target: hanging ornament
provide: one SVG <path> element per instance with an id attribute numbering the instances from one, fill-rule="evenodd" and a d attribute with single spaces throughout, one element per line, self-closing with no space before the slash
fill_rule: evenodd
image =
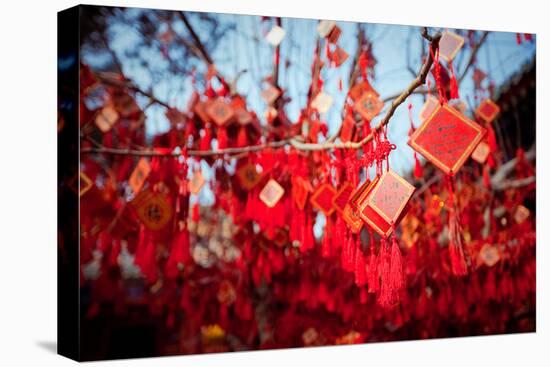
<path id="1" fill-rule="evenodd" d="M 521 224 L 525 222 L 530 215 L 530 210 L 524 206 L 522 205 L 518 205 L 514 213 L 514 219 L 516 223 Z"/>
<path id="2" fill-rule="evenodd" d="M 329 183 L 324 183 L 319 186 L 315 191 L 311 197 L 310 201 L 313 206 L 317 209 L 321 211 L 327 217 L 333 213 L 335 209 L 333 205 L 333 199 L 336 195 L 336 191 Z"/>
<path id="3" fill-rule="evenodd" d="M 335 208 L 338 213 L 342 215 L 352 193 L 354 189 L 352 185 L 348 182 L 344 182 L 343 184 L 334 196 L 332 200 L 333 207 Z"/>
<path id="4" fill-rule="evenodd" d="M 368 194 L 362 202 L 359 212 L 361 218 L 372 228 L 383 237 L 388 238 L 400 221 L 403 216 L 406 212 L 405 208 L 415 189 L 413 186 L 393 171 L 389 170 L 383 174 L 380 178 L 376 178 L 372 183 L 372 187 Z"/>
<path id="5" fill-rule="evenodd" d="M 280 89 L 276 87 L 271 84 L 269 84 L 268 88 L 267 88 L 261 92 L 261 96 L 268 106 L 269 106 L 273 105 L 276 100 L 278 99 L 281 94 L 281 93 Z"/>
<path id="6" fill-rule="evenodd" d="M 135 195 L 141 190 L 141 189 L 151 171 L 151 166 L 146 158 L 141 158 L 135 168 L 130 177 L 128 183 Z"/>
<path id="7" fill-rule="evenodd" d="M 448 105 L 443 105 L 438 107 L 426 121 L 414 132 L 409 141 L 410 146 L 442 170 L 445 174 L 450 175 L 456 174 L 465 161 L 470 155 L 482 138 L 486 130 Z"/>
<path id="8" fill-rule="evenodd" d="M 384 102 L 374 93 L 369 91 L 364 94 L 355 102 L 354 109 L 367 121 L 371 121 L 374 117 L 378 115 L 384 106 Z"/>
<path id="9" fill-rule="evenodd" d="M 476 108 L 475 114 L 481 118 L 487 123 L 491 123 L 498 115 L 500 111 L 500 107 L 494 102 L 490 99 L 486 99 Z"/>
<path id="10" fill-rule="evenodd" d="M 259 198 L 264 204 L 270 208 L 273 208 L 279 201 L 282 197 L 285 191 L 283 187 L 279 183 L 273 179 L 270 179 L 264 187 L 260 193 Z"/>
<path id="11" fill-rule="evenodd" d="M 248 191 L 252 190 L 261 180 L 262 176 L 258 171 L 256 165 L 250 162 L 248 162 L 242 166 L 237 170 L 236 174 L 242 187 Z"/>
<path id="12" fill-rule="evenodd" d="M 118 122 L 119 118 L 119 113 L 113 107 L 109 106 L 104 106 L 100 111 L 95 119 L 95 123 L 98 128 L 104 133 L 106 133 L 111 130 L 114 125 Z"/>
<path id="13" fill-rule="evenodd" d="M 79 197 L 81 197 L 93 187 L 93 183 L 91 179 L 82 171 L 80 171 L 79 174 L 79 187 L 78 194 L 79 192 Z"/>
<path id="14" fill-rule="evenodd" d="M 292 184 L 292 197 L 296 205 L 300 210 L 304 209 L 307 202 L 307 198 L 309 193 L 313 191 L 311 184 L 305 178 L 298 176 L 292 176 L 291 180 Z"/>
<path id="15" fill-rule="evenodd" d="M 154 192 L 150 190 L 146 190 L 139 193 L 133 201 L 132 199 L 132 205 L 136 212 L 137 216 L 147 229 L 153 231 L 157 231 L 166 226 L 172 217 L 172 208 L 165 194 Z"/>
<path id="16" fill-rule="evenodd" d="M 321 92 L 316 95 L 316 96 L 311 103 L 311 107 L 317 110 L 318 112 L 323 114 L 327 112 L 330 108 L 333 102 L 333 97 L 326 93 L 322 92 Z"/>
<path id="17" fill-rule="evenodd" d="M 354 128 L 355 126 L 355 121 L 352 115 L 348 113 L 342 122 L 342 125 L 340 131 L 340 140 L 343 142 L 347 142 L 352 140 Z"/>
<path id="18" fill-rule="evenodd" d="M 440 105 L 440 101 L 435 97 L 429 94 L 420 112 L 419 117 L 420 121 L 423 122 L 429 118 L 433 113 Z"/>
<path id="19" fill-rule="evenodd" d="M 439 42 L 439 55 L 446 61 L 450 63 L 453 60 L 464 44 L 464 38 L 457 34 L 449 31 L 444 31 L 441 38 Z"/>
<path id="20" fill-rule="evenodd" d="M 234 116 L 234 112 L 230 105 L 225 102 L 220 97 L 206 107 L 206 112 L 211 119 L 219 126 L 217 127 L 222 127 L 226 125 Z"/>
<path id="21" fill-rule="evenodd" d="M 281 43 L 285 36 L 286 32 L 283 28 L 277 25 L 275 25 L 268 33 L 265 38 L 269 44 L 270 43 L 273 46 L 277 46 Z"/>
<path id="22" fill-rule="evenodd" d="M 318 24 L 317 29 L 320 38 L 324 38 L 327 37 L 336 25 L 336 22 L 332 20 L 321 20 Z"/>
<path id="23" fill-rule="evenodd" d="M 496 247 L 489 244 L 484 244 L 480 250 L 478 258 L 479 262 L 484 264 L 488 267 L 492 267 L 493 266 L 500 260 L 500 256 L 497 248 Z"/>

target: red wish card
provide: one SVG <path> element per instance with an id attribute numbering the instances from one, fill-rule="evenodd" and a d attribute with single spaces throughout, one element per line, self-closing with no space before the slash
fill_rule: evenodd
<path id="1" fill-rule="evenodd" d="M 405 208 L 415 189 L 412 185 L 393 171 L 389 170 L 381 176 L 366 198 L 360 211 L 360 217 L 370 226 L 382 236 L 387 237 L 390 235 L 393 229 L 399 222 L 403 215 L 406 213 Z"/>
<path id="2" fill-rule="evenodd" d="M 480 142 L 475 149 L 472 154 L 471 157 L 473 159 L 477 162 L 481 164 L 485 163 L 487 159 L 490 152 L 490 150 L 489 145 L 485 142 Z"/>
<path id="3" fill-rule="evenodd" d="M 431 115 L 440 104 L 439 100 L 433 96 L 429 95 L 424 104 L 420 112 L 420 121 L 423 122 L 431 116 Z"/>
<path id="4" fill-rule="evenodd" d="M 305 179 L 299 176 L 292 176 L 292 197 L 296 204 L 299 209 L 303 210 L 306 204 L 308 195 L 312 190 L 311 184 Z"/>
<path id="5" fill-rule="evenodd" d="M 439 55 L 448 62 L 452 61 L 458 52 L 462 47 L 464 43 L 464 38 L 452 32 L 444 31 L 439 43 Z"/>
<path id="6" fill-rule="evenodd" d="M 441 105 L 432 114 L 414 133 L 410 138 L 409 145 L 442 170 L 449 175 L 454 175 L 461 167 L 465 161 L 470 155 L 485 134 L 485 129 L 448 105 Z"/>
<path id="7" fill-rule="evenodd" d="M 343 214 L 345 208 L 351 195 L 354 190 L 353 186 L 349 182 L 345 182 L 333 198 L 332 203 L 334 208 L 341 214 Z"/>
<path id="8" fill-rule="evenodd" d="M 340 130 L 340 140 L 343 142 L 347 142 L 351 140 L 353 136 L 353 130 L 355 125 L 355 121 L 349 113 L 344 119 L 342 123 L 342 126 Z"/>
<path id="9" fill-rule="evenodd" d="M 238 169 L 236 174 L 243 188 L 248 191 L 255 187 L 259 182 L 261 180 L 262 176 L 257 170 L 256 166 L 249 162 Z"/>
<path id="10" fill-rule="evenodd" d="M 220 99 L 216 99 L 216 100 L 206 107 L 206 112 L 218 126 L 222 126 L 228 123 L 234 116 L 234 112 L 231 106 Z"/>
<path id="11" fill-rule="evenodd" d="M 489 123 L 493 121 L 499 113 L 500 112 L 500 108 L 496 103 L 489 99 L 485 99 L 478 107 L 476 110 L 476 115 L 483 119 L 485 122 Z"/>
<path id="12" fill-rule="evenodd" d="M 150 190 L 145 190 L 138 195 L 132 202 L 132 205 L 136 211 L 136 213 L 141 222 L 150 230 L 156 231 L 161 229 L 170 221 L 173 212 L 170 203 L 164 194 L 158 193 L 154 193 Z"/>
<path id="13" fill-rule="evenodd" d="M 352 208 L 350 204 L 347 204 L 344 209 L 342 216 L 344 220 L 352 232 L 356 234 L 360 232 L 363 226 L 363 222 L 362 220 L 355 212 Z"/>
<path id="14" fill-rule="evenodd" d="M 129 184 L 132 189 L 134 193 L 138 193 L 142 187 L 149 174 L 151 170 L 150 164 L 146 158 L 141 158 L 138 162 L 136 167 L 132 173 L 129 179 Z"/>
<path id="15" fill-rule="evenodd" d="M 323 184 L 318 187 L 314 194 L 312 196 L 310 200 L 313 206 L 324 213 L 326 217 L 329 216 L 333 213 L 334 209 L 333 203 L 333 199 L 336 194 L 336 190 L 332 186 L 328 184 Z"/>
<path id="16" fill-rule="evenodd" d="M 382 109 L 384 105 L 383 101 L 374 93 L 370 91 L 368 91 L 355 103 L 354 108 L 365 120 L 370 121 L 377 115 L 379 114 Z"/>

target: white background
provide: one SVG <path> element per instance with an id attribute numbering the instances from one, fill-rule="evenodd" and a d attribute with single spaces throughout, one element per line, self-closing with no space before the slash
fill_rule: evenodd
<path id="1" fill-rule="evenodd" d="M 0 366 L 40 366 L 73 365 L 71 361 L 55 354 L 56 328 L 56 41 L 56 12 L 77 4 L 72 1 L 13 1 L 4 1 L 0 13 L 0 295 Z M 377 365 L 467 366 L 471 365 L 522 366 L 548 365 L 550 361 L 550 338 L 548 289 L 549 285 L 548 227 L 543 227 L 548 221 L 549 187 L 547 168 L 549 148 L 544 144 L 549 135 L 548 91 L 549 43 L 548 10 L 544 1 L 483 1 L 447 0 L 423 2 L 412 0 L 371 1 L 335 0 L 329 2 L 290 0 L 257 1 L 233 0 L 183 1 L 100 1 L 96 4 L 300 17 L 372 22 L 510 31 L 537 32 L 537 137 L 538 184 L 537 303 L 537 332 L 532 334 L 373 344 L 356 346 L 222 354 L 207 356 L 171 357 L 98 363 L 103 366 L 190 365 L 210 366 L 307 365 L 354 366 Z"/>

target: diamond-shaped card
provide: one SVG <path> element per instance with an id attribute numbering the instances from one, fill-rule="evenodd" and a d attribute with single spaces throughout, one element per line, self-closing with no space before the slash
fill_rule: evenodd
<path id="1" fill-rule="evenodd" d="M 483 119 L 485 122 L 490 123 L 494 120 L 499 113 L 500 111 L 500 107 L 494 102 L 490 99 L 485 99 L 478 107 L 476 110 L 476 115 Z"/>
<path id="2" fill-rule="evenodd" d="M 400 219 L 404 213 L 405 208 L 415 189 L 412 185 L 393 171 L 389 170 L 382 175 L 368 196 L 363 208 L 360 213 L 361 218 L 382 236 L 386 237 L 390 235 L 394 227 L 399 223 Z"/>
<path id="3" fill-rule="evenodd" d="M 325 183 L 319 186 L 311 197 L 310 201 L 314 207 L 323 212 L 325 216 L 329 216 L 333 213 L 335 209 L 333 205 L 333 199 L 336 194 L 336 190 L 330 185 Z"/>
<path id="4" fill-rule="evenodd" d="M 413 134 L 410 139 L 409 144 L 412 148 L 421 154 L 448 175 L 454 175 L 461 167 L 465 161 L 471 154 L 484 135 L 485 129 L 448 105 L 441 105 L 432 114 Z"/>
<path id="5" fill-rule="evenodd" d="M 349 94 L 350 98 L 354 101 L 356 101 L 360 98 L 367 92 L 371 92 L 375 94 L 378 98 L 379 95 L 370 84 L 369 82 L 365 80 L 365 81 L 354 84 L 351 88 L 349 92 Z"/>
<path id="6" fill-rule="evenodd" d="M 382 109 L 384 105 L 383 101 L 374 93 L 369 91 L 356 101 L 354 108 L 365 120 L 370 121 L 379 114 Z"/>
<path id="7" fill-rule="evenodd" d="M 279 183 L 273 179 L 270 179 L 264 187 L 260 193 L 259 197 L 267 206 L 271 208 L 275 206 L 279 201 L 282 197 L 285 191 L 283 187 Z"/>
<path id="8" fill-rule="evenodd" d="M 79 181 L 79 194 L 80 198 L 82 196 L 92 188 L 93 184 L 92 180 L 87 176 L 84 172 L 80 171 L 79 176 L 80 180 Z"/>
<path id="9" fill-rule="evenodd" d="M 519 205 L 516 209 L 516 210 L 514 214 L 514 220 L 519 224 L 523 223 L 530 215 L 530 210 L 524 206 L 523 205 Z"/>
<path id="10" fill-rule="evenodd" d="M 222 126 L 226 124 L 233 118 L 234 114 L 233 108 L 221 99 L 217 99 L 206 107 L 206 111 L 209 116 L 218 126 Z"/>
<path id="11" fill-rule="evenodd" d="M 350 204 L 347 204 L 344 208 L 344 210 L 342 214 L 342 216 L 344 220 L 352 232 L 356 234 L 360 232 L 363 226 L 363 222 L 362 220 L 356 213 L 352 208 Z"/>
<path id="12" fill-rule="evenodd" d="M 348 114 L 344 119 L 342 122 L 342 125 L 340 131 L 340 140 L 343 142 L 347 142 L 351 140 L 353 136 L 353 130 L 355 126 L 355 121 L 351 115 L 352 114 Z"/>
<path id="13" fill-rule="evenodd" d="M 292 182 L 292 197 L 298 208 L 302 210 L 304 209 L 307 202 L 307 198 L 309 193 L 313 190 L 310 183 L 305 178 L 298 176 L 292 176 L 291 180 Z"/>
<path id="14" fill-rule="evenodd" d="M 105 133 L 109 131 L 115 125 L 119 118 L 118 112 L 112 107 L 108 106 L 102 108 L 95 118 L 95 123 L 101 131 Z"/>
<path id="15" fill-rule="evenodd" d="M 282 41 L 285 36 L 286 31 L 282 28 L 279 26 L 275 25 L 269 32 L 266 36 L 266 40 L 272 45 L 274 46 L 278 46 Z"/>
<path id="16" fill-rule="evenodd" d="M 481 141 L 483 142 L 480 142 L 472 153 L 471 158 L 473 159 L 477 162 L 483 165 L 486 161 L 490 152 L 490 150 L 489 145 L 485 142 Z"/>
<path id="17" fill-rule="evenodd" d="M 317 94 L 317 95 L 313 100 L 311 104 L 312 107 L 316 109 L 319 113 L 326 113 L 330 108 L 333 102 L 333 97 L 327 93 L 321 92 Z"/>
<path id="18" fill-rule="evenodd" d="M 139 194 L 132 202 L 132 204 L 136 211 L 136 213 L 141 222 L 150 230 L 155 231 L 162 229 L 170 221 L 173 212 L 172 207 L 164 194 L 158 193 L 154 193 L 150 190 L 145 190 Z"/>
<path id="19" fill-rule="evenodd" d="M 249 162 L 238 169 L 236 174 L 243 188 L 248 191 L 255 187 L 259 182 L 261 180 L 262 176 L 257 170 L 256 166 Z"/>
<path id="20" fill-rule="evenodd" d="M 332 202 L 335 209 L 341 214 L 343 214 L 345 208 L 355 188 L 348 182 L 344 182 L 334 197 Z"/>
<path id="21" fill-rule="evenodd" d="M 136 166 L 129 179 L 129 185 L 132 189 L 136 195 L 141 189 L 151 170 L 150 164 L 146 158 L 141 158 Z"/>
<path id="22" fill-rule="evenodd" d="M 464 45 L 464 38 L 452 32 L 444 31 L 439 42 L 439 55 L 448 62 L 452 61 L 458 52 Z"/>
<path id="23" fill-rule="evenodd" d="M 344 49 L 338 46 L 334 52 L 330 53 L 330 59 L 334 64 L 335 68 L 340 66 L 348 59 L 349 55 Z"/>
<path id="24" fill-rule="evenodd" d="M 479 255 L 479 260 L 487 266 L 490 267 L 494 266 L 500 259 L 500 256 L 497 248 L 494 246 L 488 244 L 484 244 L 480 250 Z"/>

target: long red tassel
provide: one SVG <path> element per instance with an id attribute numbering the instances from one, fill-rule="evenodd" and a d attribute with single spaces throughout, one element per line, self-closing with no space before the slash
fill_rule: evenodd
<path id="1" fill-rule="evenodd" d="M 397 241 L 394 229 L 392 236 L 392 243 L 390 269 L 390 289 L 395 295 L 398 301 L 400 293 L 404 286 L 403 261 L 401 251 L 397 242 Z"/>
<path id="2" fill-rule="evenodd" d="M 414 171 L 414 177 L 417 179 L 419 179 L 423 177 L 423 168 L 417 156 L 416 150 L 414 153 L 415 164 Z"/>
<path id="3" fill-rule="evenodd" d="M 455 202 L 454 195 L 453 181 L 452 176 L 448 176 L 448 183 L 450 200 L 449 221 L 449 252 L 451 263 L 451 269 L 454 275 L 459 276 L 463 276 L 467 274 L 467 265 L 463 248 L 461 233 L 460 218 L 459 220 L 458 208 Z"/>
<path id="4" fill-rule="evenodd" d="M 369 290 L 369 293 L 375 293 L 379 291 L 379 278 L 378 263 L 378 259 L 376 253 L 375 246 L 374 235 L 371 230 L 369 234 L 370 236 L 370 251 L 368 268 L 367 275 L 367 281 Z"/>
<path id="5" fill-rule="evenodd" d="M 378 302 L 382 307 L 387 308 L 393 305 L 393 300 L 392 289 L 390 285 L 390 261 L 391 255 L 387 245 L 387 241 L 383 238 L 381 242 L 381 248 L 379 261 L 380 274 L 381 281 L 380 282 L 380 293 L 378 298 Z"/>
<path id="6" fill-rule="evenodd" d="M 237 139 L 237 146 L 239 147 L 243 147 L 248 145 L 248 139 L 246 131 L 246 128 L 243 126 L 241 126 L 239 130 L 238 136 Z"/>

